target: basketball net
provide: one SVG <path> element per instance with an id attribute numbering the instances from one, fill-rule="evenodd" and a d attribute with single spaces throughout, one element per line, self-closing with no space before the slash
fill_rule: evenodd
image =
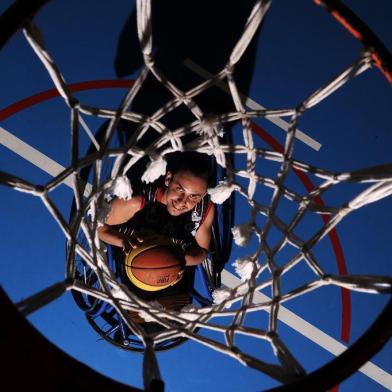
<path id="1" fill-rule="evenodd" d="M 160 379 L 154 348 L 155 344 L 174 338 L 186 338 L 228 355 L 243 364 L 263 372 L 282 383 L 288 383 L 307 373 L 299 361 L 291 353 L 279 335 L 278 320 L 283 303 L 314 290 L 329 285 L 356 291 L 379 294 L 391 292 L 392 281 L 390 277 L 338 275 L 325 270 L 313 252 L 314 247 L 353 211 L 392 195 L 392 165 L 377 166 L 351 172 L 332 172 L 295 159 L 294 148 L 298 121 L 309 109 L 318 104 L 346 83 L 371 67 L 377 60 L 375 53 L 367 47 L 352 64 L 293 108 L 279 109 L 248 110 L 238 89 L 233 74 L 237 64 L 266 14 L 271 2 L 267 0 L 257 1 L 249 17 L 242 34 L 223 69 L 212 77 L 184 92 L 167 79 L 154 63 L 150 0 L 137 0 L 137 30 L 144 61 L 144 67 L 116 110 L 89 106 L 79 101 L 71 92 L 65 79 L 45 47 L 39 31 L 34 22 L 29 22 L 24 31 L 27 40 L 45 67 L 59 93 L 70 110 L 72 145 L 70 166 L 44 186 L 38 186 L 9 174 L 3 174 L 1 182 L 17 190 L 40 198 L 65 235 L 68 245 L 66 279 L 19 303 L 19 309 L 26 315 L 55 299 L 67 290 L 75 290 L 111 304 L 132 332 L 141 339 L 145 347 L 144 376 L 146 387 L 154 379 Z M 214 292 L 215 305 L 208 307 L 189 307 L 179 312 L 167 310 L 140 299 L 117 280 L 107 263 L 105 247 L 99 240 L 97 230 L 103 221 L 105 203 L 102 196 L 108 194 L 127 199 L 132 197 L 132 188 L 127 175 L 137 162 L 148 155 L 149 161 L 142 180 L 151 183 L 166 172 L 166 155 L 177 151 L 196 151 L 213 156 L 218 164 L 228 170 L 228 176 L 209 192 L 214 203 L 222 203 L 234 193 L 243 199 L 249 207 L 248 220 L 237 222 L 232 228 L 235 244 L 243 248 L 243 256 L 233 262 L 240 280 L 236 288 L 222 287 Z M 290 122 L 282 152 L 257 147 L 252 130 L 252 118 L 273 119 L 288 116 Z M 136 113 L 129 109 L 149 73 L 171 93 L 171 100 L 151 116 Z M 196 102 L 195 97 L 220 82 L 228 86 L 235 109 L 230 112 L 206 116 Z M 82 116 L 94 116 L 110 120 L 102 142 L 97 144 L 97 152 L 81 157 L 78 151 L 78 138 L 81 131 L 92 133 Z M 356 194 L 349 202 L 339 206 L 320 204 L 320 197 L 329 189 L 340 183 L 364 184 L 367 188 Z M 68 178 L 72 180 L 76 212 L 69 223 L 51 198 L 51 192 Z M 277 364 L 269 363 L 240 349 L 235 342 L 239 335 L 268 342 L 277 358 Z M 285 274 L 301 263 L 306 265 L 314 275 L 314 280 L 283 294 L 281 282 Z M 319 179 L 319 184 L 303 195 L 286 187 L 285 181 L 290 172 L 305 173 Z M 168 129 L 161 120 L 169 112 L 184 104 L 194 116 L 194 121 L 176 129 Z M 137 130 L 123 146 L 112 148 L 110 144 L 120 120 L 138 124 Z M 294 232 L 306 214 L 318 214 L 325 220 L 321 227 L 304 239 Z M 99 286 L 91 287 L 82 280 L 75 278 L 75 260 L 79 257 L 97 275 Z M 243 142 L 234 144 L 223 144 L 221 136 L 227 125 L 234 122 L 241 125 Z M 159 332 L 148 334 L 128 316 L 131 312 L 165 327 Z M 277 210 L 283 199 L 296 204 L 296 213 L 287 222 L 277 215 Z M 263 328 L 247 325 L 248 314 L 268 311 L 268 324 Z M 277 165 L 278 169 L 275 179 L 263 175 L 258 160 L 265 160 Z M 226 167 L 226 155 L 230 153 L 247 158 L 243 167 Z M 146 148 L 141 150 L 137 145 L 152 128 L 160 136 Z M 260 188 L 273 190 L 269 205 L 258 202 L 254 196 Z M 88 165 L 93 167 L 93 180 L 89 189 L 80 175 L 80 170 Z M 280 253 L 287 245 L 296 250 L 295 254 L 284 264 L 276 262 Z M 265 239 L 272 229 L 280 232 L 280 240 L 272 247 Z M 196 333 L 199 328 L 222 335 L 222 340 Z M 102 173 L 104 163 L 109 159 L 114 162 L 109 177 Z M 258 299 L 259 290 L 270 287 L 271 297 L 266 300 Z M 192 142 L 184 142 L 184 135 L 194 134 Z M 81 232 L 87 243 L 79 241 Z M 228 320 L 223 325 L 217 318 Z M 247 249 L 252 241 L 252 251 Z"/>

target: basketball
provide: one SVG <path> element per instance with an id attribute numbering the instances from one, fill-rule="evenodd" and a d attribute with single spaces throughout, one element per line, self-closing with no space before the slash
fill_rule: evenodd
<path id="1" fill-rule="evenodd" d="M 125 263 L 127 276 L 134 285 L 144 290 L 151 291 L 161 290 L 174 284 L 181 279 L 184 268 L 184 263 L 171 246 L 156 244 L 149 244 L 145 244 L 132 250 L 127 257 Z"/>

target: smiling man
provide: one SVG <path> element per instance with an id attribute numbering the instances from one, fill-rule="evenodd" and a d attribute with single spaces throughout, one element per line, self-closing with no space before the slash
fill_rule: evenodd
<path id="1" fill-rule="evenodd" d="M 102 241 L 122 248 L 126 254 L 133 248 L 141 244 L 148 233 L 161 234 L 167 236 L 177 245 L 182 248 L 187 266 L 196 265 L 202 262 L 207 255 L 211 237 L 211 228 L 214 216 L 214 206 L 210 200 L 207 191 L 210 168 L 204 155 L 196 153 L 183 153 L 180 159 L 174 167 L 168 170 L 163 180 L 143 188 L 141 193 L 128 200 L 114 199 L 105 225 L 99 228 L 99 237 Z"/>

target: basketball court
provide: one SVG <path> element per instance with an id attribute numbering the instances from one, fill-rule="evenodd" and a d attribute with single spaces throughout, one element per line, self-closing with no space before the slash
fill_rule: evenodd
<path id="1" fill-rule="evenodd" d="M 274 1 L 253 49 L 254 62 L 248 90 L 241 93 L 248 109 L 294 107 L 356 60 L 360 53 L 361 45 L 321 8 L 310 2 L 285 1 Z M 2 93 L 0 97 L 0 170 L 35 184 L 46 184 L 71 163 L 70 110 L 56 91 L 48 74 L 19 31 L 2 50 L 0 64 Z M 117 108 L 127 89 L 139 75 L 137 46 L 131 42 L 128 56 L 118 52 L 124 48 L 124 29 L 134 10 L 133 2 L 118 0 L 112 8 L 105 2 L 71 0 L 64 2 L 53 0 L 37 14 L 36 23 L 43 34 L 46 47 L 76 97 L 91 107 Z M 392 95 L 390 85 L 378 69 L 374 67 L 349 82 L 300 117 L 293 158 L 332 172 L 344 172 L 391 163 L 392 137 L 390 118 Z M 374 295 L 324 286 L 282 304 L 278 324 L 279 335 L 308 372 L 316 369 L 349 347 L 371 324 L 389 300 L 389 295 Z M 1 212 L 0 228 L 2 261 L 0 265 L 1 284 L 15 303 L 63 279 L 65 275 L 65 237 L 40 198 L 2 186 L 0 194 Z M 322 267 L 331 274 L 370 275 L 391 275 L 391 244 L 392 198 L 388 197 L 348 214 L 313 250 Z M 138 387 L 142 386 L 142 355 L 122 351 L 102 340 L 89 326 L 82 311 L 76 306 L 70 293 L 66 294 L 29 316 L 29 321 L 58 347 L 99 372 L 124 383 Z M 157 354 L 166 391 L 199 390 L 250 391 L 263 390 L 278 385 L 273 379 L 197 342 L 189 341 L 177 348 Z M 371 361 L 338 387 L 342 391 L 392 391 L 392 347 L 390 342 Z M 392 4 L 386 0 L 371 6 L 367 0 L 345 2 L 378 36 L 388 48 L 392 47 L 390 22 L 387 16 L 392 14 Z M 252 119 L 256 147 L 278 152 L 283 150 L 289 119 Z M 208 79 L 218 68 L 211 51 L 211 64 L 197 53 L 194 58 L 181 58 L 183 70 L 198 82 Z M 342 205 L 367 188 L 367 184 L 341 183 L 321 196 L 324 205 Z M 63 216 L 69 218 L 74 195 L 69 183 L 63 182 L 51 192 L 51 198 Z M 311 280 L 312 273 L 307 265 L 299 264 L 282 279 L 282 291 L 287 292 Z M 322 182 L 316 176 L 302 172 L 287 178 L 287 186 L 304 195 Z M 244 253 L 241 247 L 233 245 L 232 255 L 222 274 L 224 286 L 234 287 L 241 283 L 232 263 Z M 272 358 L 271 347 L 265 342 L 243 337 L 238 344 L 250 353 Z M 324 224 L 321 216 L 312 215 L 302 221 L 297 232 L 306 240 Z M 249 210 L 242 199 L 237 199 L 235 224 L 249 221 Z M 268 177 L 276 176 L 279 164 L 260 160 L 263 174 Z M 82 156 L 94 141 L 87 131 L 80 134 L 79 151 Z M 260 187 L 255 197 L 261 204 L 267 204 L 273 194 L 271 189 Z M 291 203 L 283 202 L 276 212 L 281 219 L 288 219 L 293 213 Z M 93 133 L 104 123 L 103 119 L 85 115 L 84 120 Z M 268 312 L 249 315 L 251 323 L 267 322 Z M 225 14 L 223 10 L 216 29 L 225 37 Z M 270 230 L 268 240 L 272 246 L 279 240 L 279 233 Z M 222 96 L 228 95 L 227 85 L 218 83 L 216 88 Z M 240 142 L 241 130 L 233 126 L 234 142 Z M 270 288 L 259 291 L 260 301 L 271 295 Z M 280 256 L 282 264 L 292 256 L 289 249 Z M 173 15 L 172 24 L 178 18 L 185 24 L 187 16 Z M 130 62 L 128 75 L 118 64 Z M 6 0 L 0 8 L 2 12 L 13 2 Z M 198 5 L 189 3 L 188 13 Z M 178 31 L 179 39 L 187 40 Z"/>

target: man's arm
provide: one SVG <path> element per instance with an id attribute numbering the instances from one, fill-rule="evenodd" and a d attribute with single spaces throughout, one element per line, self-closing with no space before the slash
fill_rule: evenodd
<path id="1" fill-rule="evenodd" d="M 126 222 L 134 216 L 136 212 L 140 210 L 141 206 L 141 196 L 136 196 L 128 200 L 124 200 L 117 198 L 112 201 L 110 211 L 105 224 L 98 228 L 98 235 L 100 239 L 106 243 L 123 248 L 124 250 L 128 251 L 129 245 L 132 247 L 137 244 L 129 244 L 130 240 L 129 237 L 122 234 L 112 228 L 111 226 L 121 224 Z"/>
<path id="2" fill-rule="evenodd" d="M 211 238 L 211 228 L 213 223 L 215 211 L 214 205 L 212 205 L 204 221 L 197 231 L 195 237 L 197 245 L 192 247 L 186 251 L 185 256 L 186 265 L 191 266 L 200 264 L 206 257 L 208 253 L 209 246 Z"/>

